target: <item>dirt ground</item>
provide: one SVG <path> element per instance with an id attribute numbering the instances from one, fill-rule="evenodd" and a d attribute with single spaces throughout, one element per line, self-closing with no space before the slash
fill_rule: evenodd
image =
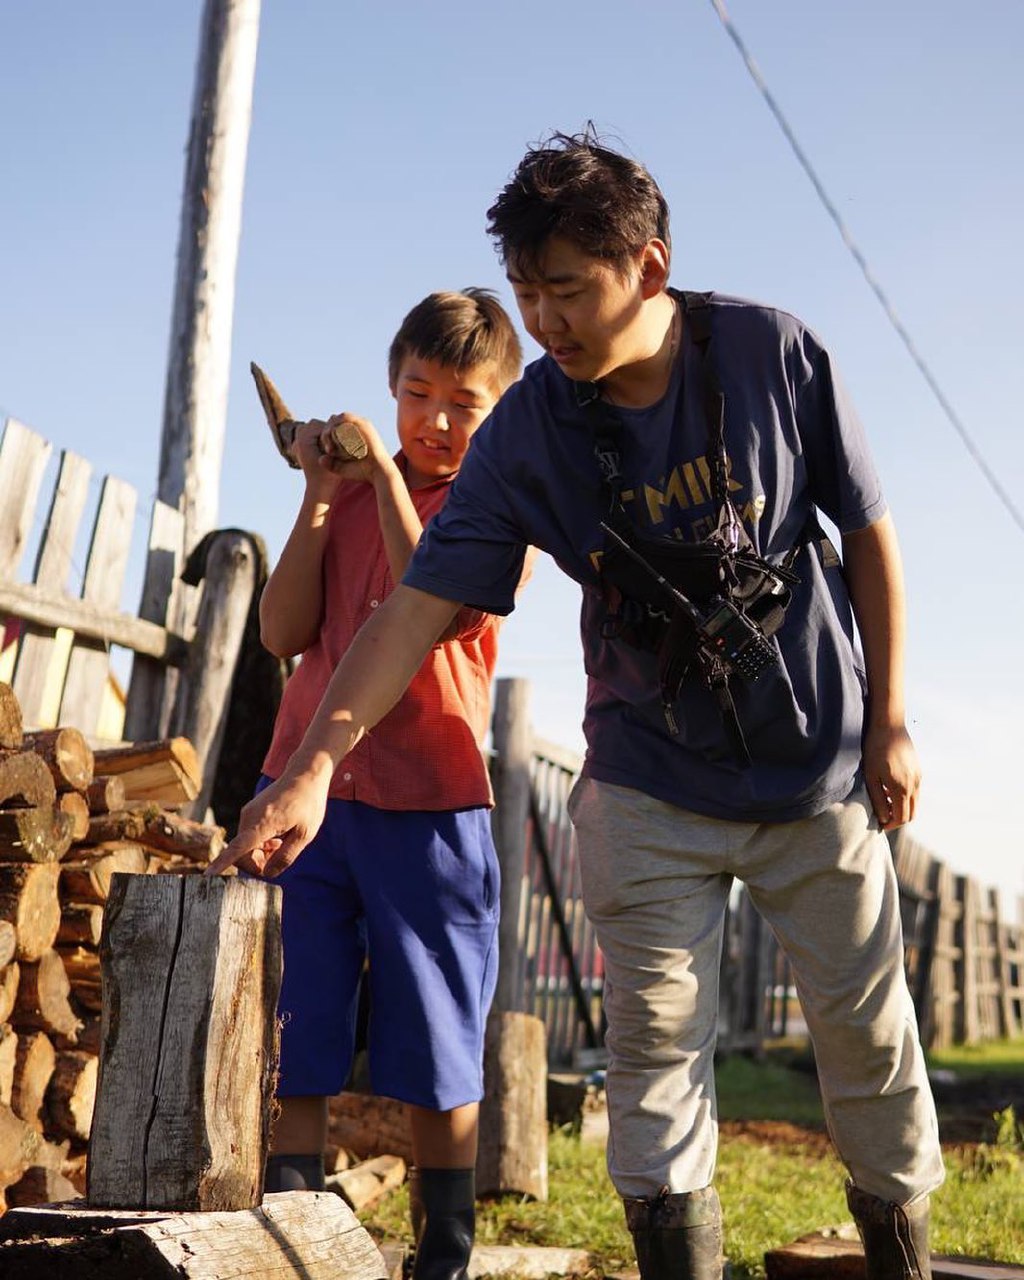
<path id="1" fill-rule="evenodd" d="M 944 1079 L 941 1073 L 931 1079 L 938 1112 L 940 1136 L 944 1144 L 960 1145 L 993 1140 L 995 1132 L 993 1115 L 1012 1106 L 1019 1121 L 1024 1119 L 1024 1076 L 993 1073 L 981 1076 Z"/>
<path id="2" fill-rule="evenodd" d="M 939 1119 L 940 1137 L 943 1144 L 958 1147 L 992 1141 L 995 1135 L 994 1115 L 1012 1106 L 1019 1121 L 1024 1118 L 1024 1076 L 993 1073 L 978 1077 L 947 1079 L 940 1072 L 932 1083 Z M 723 1137 L 745 1140 L 762 1145 L 780 1144 L 801 1145 L 816 1153 L 829 1149 L 829 1140 L 823 1128 L 812 1128 L 778 1120 L 755 1119 L 720 1122 L 720 1131 Z M 602 1100 L 591 1099 L 583 1115 L 583 1136 L 596 1141 L 604 1140 L 607 1133 L 607 1117 Z"/>

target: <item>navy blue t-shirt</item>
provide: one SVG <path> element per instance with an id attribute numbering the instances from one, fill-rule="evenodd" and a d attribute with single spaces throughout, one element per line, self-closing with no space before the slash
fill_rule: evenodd
<path id="1" fill-rule="evenodd" d="M 812 814 L 849 794 L 860 766 L 864 681 L 848 598 L 839 568 L 826 566 L 817 540 L 803 546 L 793 566 L 800 578 L 782 628 L 774 637 L 781 659 L 753 683 L 734 678 L 730 686 L 754 765 L 744 769 L 734 757 L 714 695 L 697 679 L 687 680 L 673 711 L 679 734 L 672 735 L 664 715 L 655 656 L 600 633 L 607 609 L 597 577 L 608 498 L 600 483 L 591 428 L 577 407 L 571 381 L 546 356 L 530 365 L 477 433 L 442 512 L 429 526 L 403 580 L 408 586 L 501 615 L 511 612 L 527 544 L 543 548 L 582 589 L 581 632 L 587 683 L 585 775 L 632 788 L 705 815 L 740 821 L 784 821 Z M 792 315 L 744 300 L 712 295 L 712 352 L 725 400 L 725 433 L 731 496 L 758 554 L 778 563 L 800 538 L 816 508 L 846 534 L 879 520 L 886 508 L 859 420 L 819 339 Z M 621 409 L 623 501 L 631 520 L 645 533 L 701 540 L 717 521 L 705 456 L 709 440 L 701 397 L 700 354 L 686 333 L 664 399 L 643 410 Z"/>

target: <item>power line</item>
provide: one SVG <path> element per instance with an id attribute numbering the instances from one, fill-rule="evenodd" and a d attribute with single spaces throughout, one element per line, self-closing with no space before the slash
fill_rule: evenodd
<path id="1" fill-rule="evenodd" d="M 896 312 L 823 185 L 814 168 L 769 89 L 759 69 L 726 11 L 724 0 L 710 0 L 723 26 L 739 52 L 752 78 L 829 215 L 837 227 L 843 240 L 898 335 L 929 386 L 950 423 L 989 484 L 1020 530 L 1024 532 L 1024 518 L 972 439 Z"/>

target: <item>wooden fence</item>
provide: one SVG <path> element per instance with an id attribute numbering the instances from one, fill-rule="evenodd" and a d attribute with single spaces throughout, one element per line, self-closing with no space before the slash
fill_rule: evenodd
<path id="1" fill-rule="evenodd" d="M 539 1015 L 547 1026 L 549 1063 L 552 1067 L 583 1066 L 601 1060 L 603 967 L 600 952 L 582 905 L 578 857 L 565 803 L 583 762 L 578 755 L 534 737 L 528 730 L 528 682 L 502 679 L 497 685 L 492 772 L 502 823 L 494 828 L 505 880 L 503 894 L 501 1008 Z M 900 890 L 907 975 L 926 1048 L 1024 1035 L 1024 922 L 1008 923 L 1001 914 L 998 894 L 969 877 L 958 876 L 902 829 L 890 839 Z M 719 1005 L 719 1046 L 723 1051 L 759 1052 L 765 1040 L 804 1030 L 787 960 L 745 891 L 739 888 L 732 896 L 725 923 Z"/>
<path id="2" fill-rule="evenodd" d="M 76 573 L 75 550 L 90 494 L 91 465 L 66 449 L 54 460 L 52 445 L 18 421 L 8 417 L 0 444 L 0 636 L 4 640 L 1 677 L 11 681 L 27 727 L 75 726 L 93 741 L 142 740 L 180 734 L 190 738 L 205 766 L 205 785 L 191 809 L 204 814 L 223 732 L 227 699 L 256 581 L 256 553 L 249 535 L 227 530 L 210 541 L 203 588 L 186 586 L 180 578 L 184 555 L 181 513 L 158 501 L 153 502 L 139 607 L 135 614 L 120 609 L 134 535 L 139 495 L 124 481 L 107 475 L 100 482 L 84 566 Z M 110 663 L 116 646 L 127 651 L 130 668 L 123 708 L 111 710 L 111 691 L 120 687 Z M 30 581 L 21 581 L 22 562 L 38 531 L 38 548 Z"/>

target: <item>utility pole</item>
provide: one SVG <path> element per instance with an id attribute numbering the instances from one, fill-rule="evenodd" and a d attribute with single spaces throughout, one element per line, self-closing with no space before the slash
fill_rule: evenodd
<path id="1" fill-rule="evenodd" d="M 206 0 L 202 21 L 177 254 L 177 267 L 159 468 L 158 498 L 184 514 L 184 554 L 216 524 L 227 402 L 235 280 L 261 0 Z"/>

